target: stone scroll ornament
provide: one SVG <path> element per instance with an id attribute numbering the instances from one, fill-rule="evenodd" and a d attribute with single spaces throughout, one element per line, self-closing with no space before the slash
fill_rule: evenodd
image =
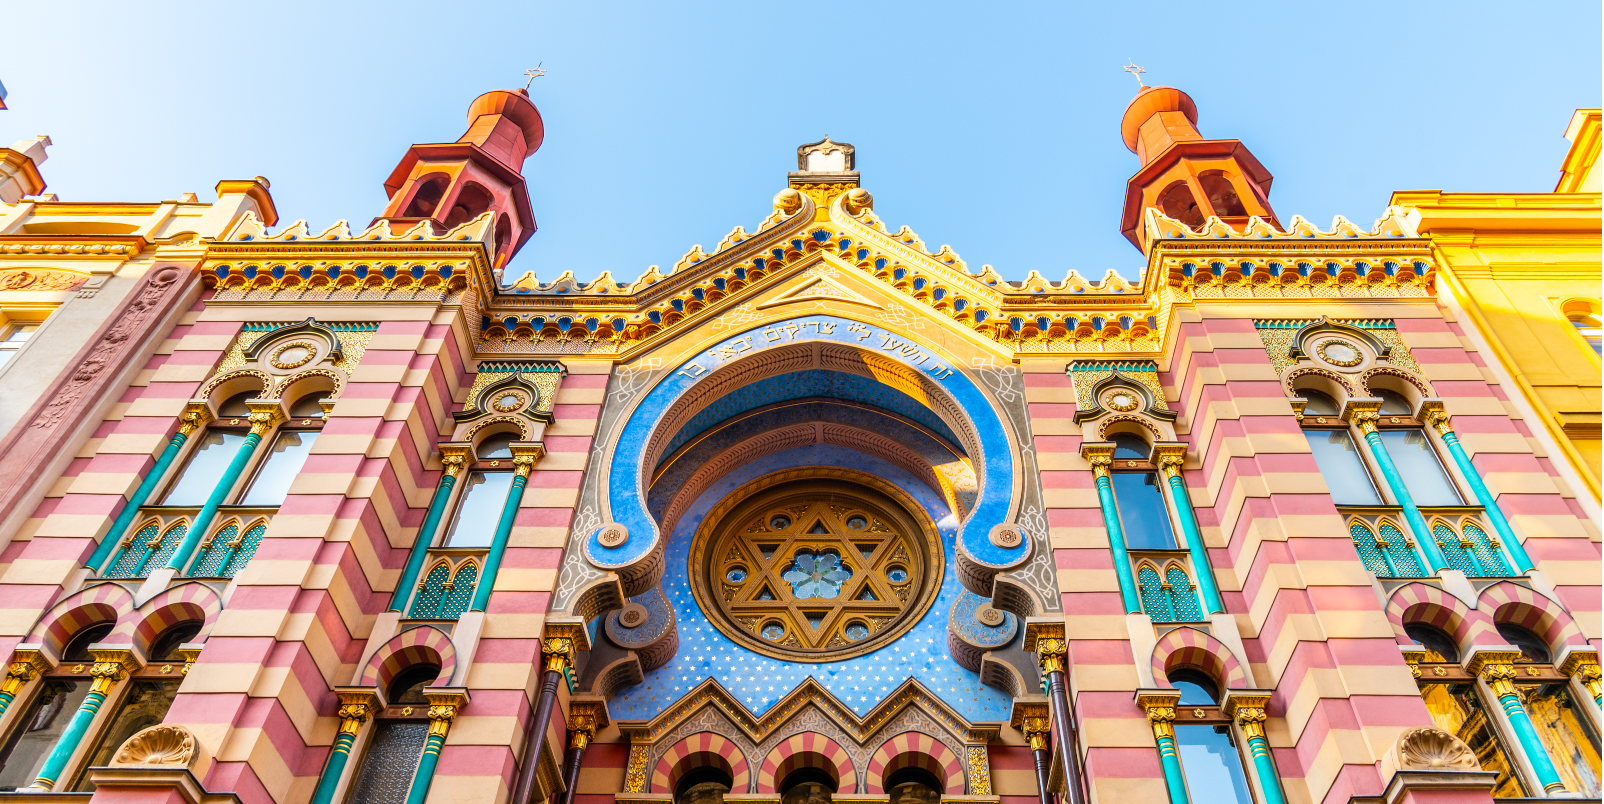
<path id="1" fill-rule="evenodd" d="M 170 313 L 185 295 L 183 291 L 193 281 L 194 273 L 173 266 L 151 268 L 120 311 L 108 317 L 107 322 L 69 364 L 72 368 L 63 373 L 22 420 L 29 425 L 18 427 L 0 444 L 0 511 L 13 511 L 51 464 L 50 457 L 63 450 L 84 419 L 96 412 L 95 402 L 102 398 L 108 385 L 118 378 L 121 369 L 134 359 L 151 336 L 153 327 Z"/>

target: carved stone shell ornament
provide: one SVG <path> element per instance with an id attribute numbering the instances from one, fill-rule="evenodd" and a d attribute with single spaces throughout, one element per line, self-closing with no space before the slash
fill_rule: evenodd
<path id="1" fill-rule="evenodd" d="M 1481 769 L 1475 754 L 1464 741 L 1442 730 L 1431 727 L 1417 727 L 1403 731 L 1397 743 L 1399 769 L 1407 770 L 1460 771 L 1475 771 Z"/>
<path id="2" fill-rule="evenodd" d="M 195 752 L 195 738 L 187 729 L 174 725 L 157 725 L 139 731 L 125 741 L 116 754 L 111 764 L 114 767 L 139 766 L 187 766 Z"/>

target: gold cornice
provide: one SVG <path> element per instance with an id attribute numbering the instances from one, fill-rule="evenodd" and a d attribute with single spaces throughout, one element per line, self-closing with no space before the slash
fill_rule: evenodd
<path id="1" fill-rule="evenodd" d="M 137 256 L 151 244 L 142 236 L 72 235 L 16 235 L 0 235 L 0 258 L 18 258 L 35 259 L 39 257 L 57 257 L 126 260 Z"/>

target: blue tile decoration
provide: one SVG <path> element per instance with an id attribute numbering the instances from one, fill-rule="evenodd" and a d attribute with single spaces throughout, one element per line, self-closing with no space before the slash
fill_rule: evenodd
<path id="1" fill-rule="evenodd" d="M 992 567 L 1014 567 L 1027 560 L 1033 547 L 1028 541 L 1012 548 L 992 544 L 990 530 L 1008 516 L 1013 495 L 1015 471 L 1010 434 L 988 398 L 969 376 L 905 336 L 885 328 L 827 315 L 810 315 L 773 323 L 732 336 L 680 364 L 645 395 L 623 426 L 613 451 L 608 476 L 611 517 L 632 535 L 622 545 L 607 548 L 598 541 L 599 525 L 583 538 L 584 557 L 597 568 L 608 569 L 627 566 L 653 550 L 657 542 L 657 527 L 646 507 L 645 482 L 651 467 L 643 466 L 643 453 L 655 427 L 669 408 L 699 380 L 729 362 L 771 347 L 803 342 L 830 342 L 854 346 L 905 365 L 940 387 L 967 416 L 984 455 L 971 455 L 982 485 L 974 508 L 957 535 L 966 557 Z"/>
<path id="2" fill-rule="evenodd" d="M 959 444 L 959 439 L 931 409 L 896 389 L 859 375 L 819 369 L 809 369 L 764 379 L 734 390 L 709 405 L 684 425 L 664 451 L 665 458 L 703 432 L 732 416 L 770 404 L 812 397 L 827 397 L 870 405 L 890 411 L 919 423 L 952 444 Z"/>
<path id="3" fill-rule="evenodd" d="M 909 678 L 914 678 L 971 722 L 1007 720 L 1011 701 L 1006 693 L 983 685 L 976 674 L 956 664 L 946 648 L 948 613 L 961 595 L 969 594 L 956 579 L 954 556 L 958 525 L 942 498 L 904 470 L 854 450 L 822 444 L 775 453 L 734 470 L 703 493 L 680 520 L 666 547 L 667 570 L 660 584 L 677 616 L 680 642 L 677 654 L 664 666 L 647 674 L 643 683 L 620 691 L 608 703 L 614 720 L 651 719 L 707 678 L 714 678 L 756 714 L 762 714 L 810 675 L 856 713 L 866 713 Z M 944 578 L 935 601 L 914 627 L 900 638 L 867 655 L 832 663 L 781 662 L 736 645 L 707 620 L 688 585 L 689 543 L 708 511 L 730 492 L 749 481 L 778 470 L 811 466 L 834 466 L 868 472 L 902 488 L 922 506 L 940 530 L 945 553 Z M 1010 614 L 1003 628 L 1016 621 Z"/>
<path id="4" fill-rule="evenodd" d="M 963 452 L 952 441 L 945 444 L 901 420 L 870 409 L 821 400 L 778 407 L 749 416 L 727 426 L 714 425 L 714 431 L 702 438 L 677 459 L 653 482 L 648 495 L 648 507 L 654 518 L 660 518 L 674 496 L 708 460 L 741 441 L 756 435 L 806 421 L 826 421 L 853 426 L 887 436 L 925 459 L 933 466 L 945 465 Z M 961 493 L 960 499 L 963 507 L 972 507 L 974 493 L 969 491 Z"/>

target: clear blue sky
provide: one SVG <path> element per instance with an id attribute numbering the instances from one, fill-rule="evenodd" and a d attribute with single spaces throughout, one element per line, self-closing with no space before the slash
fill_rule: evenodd
<path id="1" fill-rule="evenodd" d="M 511 3 L 83 3 L 60 0 L 9 7 L 0 70 L 12 110 L 0 113 L 0 143 L 48 133 L 55 141 L 43 175 L 63 201 L 149 201 L 193 191 L 208 200 L 218 179 L 267 175 L 282 219 L 366 224 L 385 203 L 382 181 L 410 143 L 455 140 L 471 98 L 488 89 L 522 85 L 521 71 L 542 62 L 549 73 L 531 89 L 547 125 L 545 145 L 525 163 L 539 229 L 508 271 L 551 279 L 568 269 L 585 281 L 608 269 L 627 282 L 653 264 L 670 266 L 695 242 L 711 248 L 737 223 L 753 229 L 794 166 L 796 145 L 825 136 L 855 144 L 863 180 L 888 226 L 910 225 L 933 248 L 949 243 L 973 266 L 991 263 L 1005 276 L 1138 273 L 1142 257 L 1117 233 L 1124 183 L 1138 165 L 1117 136 L 1120 116 L 1137 85 L 1120 67 L 1134 58 L 1152 83 L 1178 86 L 1195 97 L 1204 136 L 1242 139 L 1276 177 L 1271 200 L 1284 222 L 1299 213 L 1324 226 L 1338 213 L 1369 226 L 1394 190 L 1545 191 L 1553 188 L 1572 110 L 1600 104 L 1600 4 L 1595 0 L 1513 3 L 1225 4 L 1118 2 L 1073 7 L 1065 3 Z"/>

